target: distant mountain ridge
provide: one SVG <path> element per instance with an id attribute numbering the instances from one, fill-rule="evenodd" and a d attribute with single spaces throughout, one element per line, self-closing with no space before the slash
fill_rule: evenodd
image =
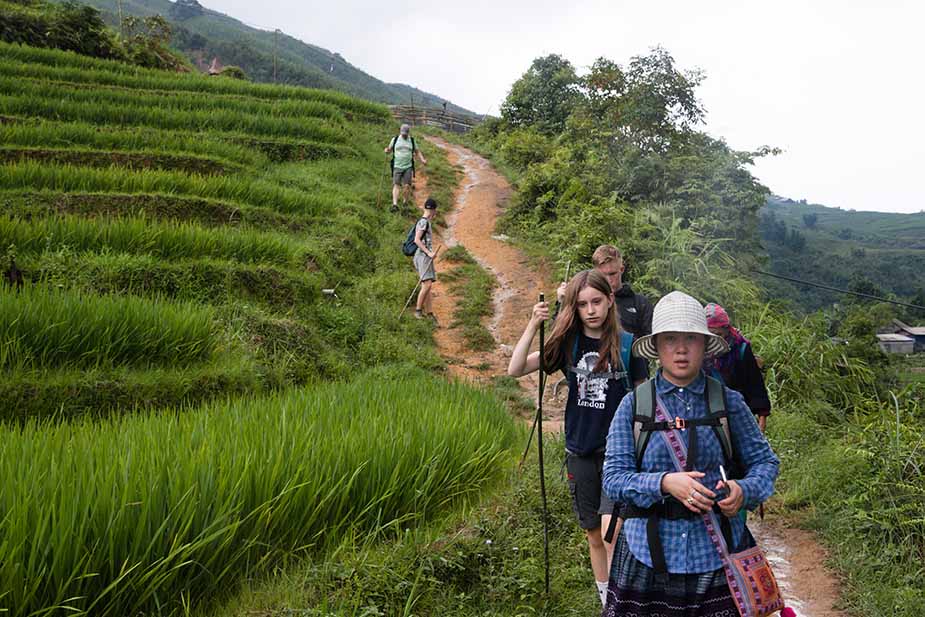
<path id="1" fill-rule="evenodd" d="M 196 0 L 121 0 L 123 15 L 146 16 L 160 14 L 170 21 L 174 29 L 173 46 L 186 55 L 204 71 L 216 56 L 223 65 L 235 65 L 241 67 L 252 81 L 274 82 L 274 50 L 278 45 L 276 67 L 278 83 L 339 90 L 364 99 L 389 104 L 410 104 L 440 108 L 446 99 L 408 85 L 383 82 L 351 64 L 338 53 L 307 43 L 285 34 L 253 28 L 232 17 L 205 7 Z M 80 0 L 103 12 L 108 21 L 118 27 L 118 0 Z M 448 102 L 447 110 L 475 116 L 474 112 Z"/>
<path id="2" fill-rule="evenodd" d="M 878 295 L 893 294 L 901 299 L 918 299 L 925 291 L 925 213 L 908 214 L 845 210 L 775 196 L 770 197 L 760 216 L 759 230 L 770 259 L 770 269 L 774 273 L 842 288 Z M 765 286 L 774 295 L 791 301 L 801 309 L 813 310 L 845 299 L 839 294 L 781 281 L 764 279 Z"/>

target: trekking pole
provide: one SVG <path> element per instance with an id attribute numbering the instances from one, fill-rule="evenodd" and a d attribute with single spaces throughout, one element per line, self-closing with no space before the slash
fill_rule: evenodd
<path id="1" fill-rule="evenodd" d="M 378 186 L 376 201 L 376 207 L 377 213 L 381 209 L 382 186 L 385 176 L 380 174 L 380 178 Z"/>
<path id="2" fill-rule="evenodd" d="M 544 361 L 545 339 L 545 320 L 540 323 L 539 340 L 539 370 L 540 380 L 538 392 L 537 413 L 537 422 L 538 456 L 540 480 L 540 486 L 543 510 L 544 552 L 545 580 L 545 593 L 549 595 L 549 554 L 548 531 L 548 509 L 545 482 L 543 440 L 542 419 L 543 399 L 545 382 Z M 544 294 L 540 293 L 539 301 L 544 303 Z"/>
<path id="3" fill-rule="evenodd" d="M 416 285 L 399 315 L 399 318 L 401 318 L 404 312 L 410 304 L 411 300 L 414 296 L 422 282 L 422 278 L 419 277 L 419 279 Z M 439 255 L 439 251 L 444 247 L 441 244 L 435 252 L 432 262 L 435 262 Z"/>
<path id="4" fill-rule="evenodd" d="M 537 426 L 538 416 L 535 416 L 521 460 L 518 466 L 518 469 L 522 469 L 529 451 Z M 545 378 L 541 377 L 541 397 L 545 395 L 545 389 L 547 382 Z"/>

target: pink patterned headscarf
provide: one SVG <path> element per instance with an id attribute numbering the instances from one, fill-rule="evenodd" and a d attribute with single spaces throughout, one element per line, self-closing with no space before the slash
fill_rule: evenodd
<path id="1" fill-rule="evenodd" d="M 722 306 L 714 303 L 709 303 L 704 308 L 709 328 L 718 328 L 727 327 L 729 332 L 726 339 L 731 351 L 738 348 L 743 343 L 749 342 L 736 328 L 732 327 L 728 314 Z M 727 353 L 721 357 L 705 359 L 704 367 L 709 373 L 714 367 L 725 375 L 731 370 L 732 363 L 736 361 L 738 353 Z"/>
<path id="2" fill-rule="evenodd" d="M 708 328 L 713 328 L 730 327 L 730 319 L 727 313 L 723 307 L 714 303 L 706 304 L 705 310 Z"/>

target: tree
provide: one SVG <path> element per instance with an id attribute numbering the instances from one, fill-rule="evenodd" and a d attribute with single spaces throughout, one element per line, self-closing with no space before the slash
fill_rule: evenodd
<path id="1" fill-rule="evenodd" d="M 162 15 L 152 15 L 143 18 L 128 16 L 123 19 L 123 30 L 125 34 L 125 45 L 129 58 L 135 63 L 145 67 L 178 70 L 183 69 L 184 63 L 176 54 L 168 49 L 172 34 L 172 26 Z"/>
<path id="2" fill-rule="evenodd" d="M 804 214 L 802 218 L 804 223 L 805 227 L 811 229 L 815 229 L 818 219 L 818 213 L 812 213 L 810 214 Z"/>
<path id="3" fill-rule="evenodd" d="M 544 134 L 553 135 L 560 133 L 564 129 L 566 120 L 580 97 L 578 86 L 579 80 L 571 63 L 558 55 L 552 54 L 534 60 L 527 72 L 513 84 L 510 92 L 501 107 L 501 117 L 511 128 L 532 127 Z"/>
<path id="4" fill-rule="evenodd" d="M 246 74 L 244 70 L 237 66 L 231 65 L 223 68 L 219 73 L 220 76 L 229 77 L 235 79 L 244 80 L 248 79 Z"/>

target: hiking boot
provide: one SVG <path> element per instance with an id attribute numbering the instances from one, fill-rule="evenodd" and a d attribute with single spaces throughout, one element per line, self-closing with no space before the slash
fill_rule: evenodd
<path id="1" fill-rule="evenodd" d="M 394 203 L 390 206 L 389 211 L 393 213 L 400 211 L 399 210 L 399 208 L 397 204 Z"/>
<path id="2" fill-rule="evenodd" d="M 415 310 L 414 313 L 414 317 L 417 319 L 423 319 L 423 314 L 421 310 Z"/>
<path id="3" fill-rule="evenodd" d="M 439 327 L 439 323 L 434 313 L 430 313 L 426 316 L 431 320 L 432 320 L 435 327 Z"/>

